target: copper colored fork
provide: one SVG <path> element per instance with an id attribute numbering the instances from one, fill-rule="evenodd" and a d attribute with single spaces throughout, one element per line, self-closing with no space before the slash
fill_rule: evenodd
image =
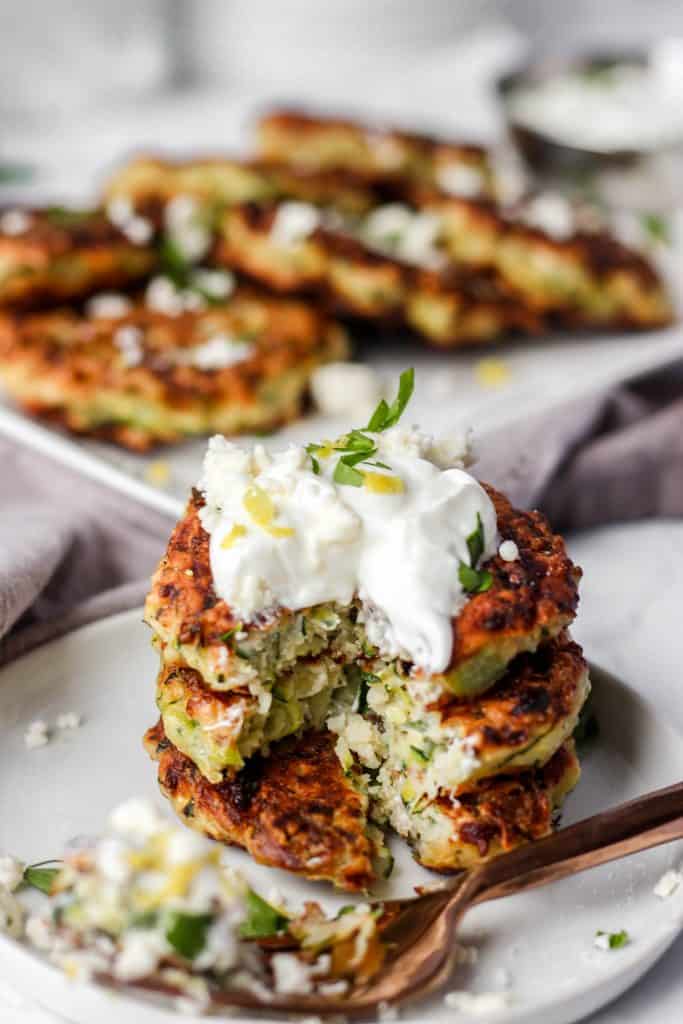
<path id="1" fill-rule="evenodd" d="M 417 898 L 384 902 L 383 940 L 391 946 L 384 968 L 370 981 L 351 988 L 343 997 L 301 996 L 273 996 L 267 999 L 242 989 L 218 993 L 213 1004 L 293 1012 L 370 1016 L 375 1014 L 380 1003 L 397 1004 L 422 997 L 444 985 L 454 967 L 457 928 L 465 912 L 474 905 L 544 885 L 588 869 L 683 837 L 683 782 L 652 793 L 586 819 L 537 842 L 522 847 L 458 877 L 452 888 L 431 892 Z"/>

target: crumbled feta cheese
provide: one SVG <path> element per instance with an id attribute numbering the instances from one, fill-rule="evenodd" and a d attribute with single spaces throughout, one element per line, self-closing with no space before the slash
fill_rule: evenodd
<path id="1" fill-rule="evenodd" d="M 118 196 L 111 199 L 106 207 L 106 213 L 107 217 L 111 223 L 120 228 L 130 222 L 135 216 L 135 212 L 130 199 L 125 196 Z"/>
<path id="2" fill-rule="evenodd" d="M 121 359 L 125 367 L 130 368 L 140 365 L 144 358 L 143 340 L 144 336 L 142 329 L 129 324 L 118 328 L 113 335 L 113 343 L 119 350 L 121 354 Z"/>
<path id="3" fill-rule="evenodd" d="M 115 978 L 121 981 L 132 981 L 146 977 L 154 972 L 162 958 L 171 952 L 165 938 L 153 929 L 132 929 L 124 934 L 120 943 L 120 948 L 114 960 L 112 972 Z"/>
<path id="4" fill-rule="evenodd" d="M 102 293 L 91 298 L 86 304 L 85 310 L 88 317 L 94 318 L 113 319 L 122 317 L 128 314 L 132 308 L 132 303 L 125 295 L 118 293 Z"/>
<path id="5" fill-rule="evenodd" d="M 311 967 L 300 960 L 295 953 L 275 953 L 271 960 L 271 966 L 273 971 L 275 991 L 280 994 L 310 994 L 313 990 L 313 980 L 311 974 Z"/>
<path id="6" fill-rule="evenodd" d="M 176 865 L 191 863 L 196 861 L 202 856 L 206 849 L 206 845 L 203 836 L 188 830 L 176 830 L 169 836 L 166 846 L 166 856 L 169 863 Z"/>
<path id="7" fill-rule="evenodd" d="M 202 213 L 199 205 L 193 197 L 186 195 L 180 195 L 171 199 L 166 205 L 164 213 L 164 221 L 166 230 L 170 238 L 178 248 L 184 258 L 191 263 L 197 263 L 206 255 L 211 243 L 211 233 L 207 225 L 203 222 Z"/>
<path id="8" fill-rule="evenodd" d="M 147 243 L 151 240 L 154 233 L 154 225 L 147 219 L 139 216 L 135 216 L 121 225 L 121 229 L 129 241 L 136 245 L 143 245 Z"/>
<path id="9" fill-rule="evenodd" d="M 47 723 L 43 720 L 35 720 L 29 724 L 24 736 L 24 740 L 25 744 L 28 749 L 35 749 L 46 745 L 49 741 L 49 731 Z"/>
<path id="10" fill-rule="evenodd" d="M 32 221 L 32 217 L 24 211 L 19 209 L 11 209 L 4 212 L 0 217 L 0 233 L 10 236 L 17 236 L 25 233 L 31 227 Z"/>
<path id="11" fill-rule="evenodd" d="M 113 811 L 110 817 L 110 826 L 113 831 L 122 835 L 137 838 L 145 839 L 159 831 L 164 826 L 164 818 L 156 808 L 148 801 L 138 798 L 132 798 L 120 805 Z"/>
<path id="12" fill-rule="evenodd" d="M 199 345 L 180 351 L 178 355 L 183 354 L 183 362 L 187 361 L 192 366 L 205 371 L 225 369 L 251 358 L 256 351 L 256 347 L 251 343 L 230 337 L 226 335 L 216 335 Z"/>
<path id="13" fill-rule="evenodd" d="M 473 165 L 464 163 L 451 163 L 438 168 L 436 176 L 439 188 L 450 195 L 472 198 L 482 195 L 484 182 L 481 170 Z"/>
<path id="14" fill-rule="evenodd" d="M 24 911 L 21 905 L 14 895 L 8 890 L 0 887 L 0 933 L 4 933 L 14 938 L 18 938 L 23 934 L 24 918 Z"/>
<path id="15" fill-rule="evenodd" d="M 534 198 L 527 203 L 522 210 L 521 219 L 527 224 L 544 232 L 554 239 L 563 240 L 570 238 L 575 233 L 575 217 L 571 203 L 563 195 L 552 193 L 545 193 Z"/>
<path id="16" fill-rule="evenodd" d="M 323 415 L 332 416 L 347 416 L 357 412 L 361 415 L 372 410 L 382 398 L 382 386 L 377 372 L 367 365 L 336 362 L 318 367 L 312 375 L 310 387 L 312 396 L 316 406 Z"/>
<path id="17" fill-rule="evenodd" d="M 343 995 L 348 991 L 349 983 L 344 979 L 339 979 L 339 980 L 328 982 L 323 982 L 318 985 L 318 990 L 321 995 L 328 998 L 332 998 Z"/>
<path id="18" fill-rule="evenodd" d="M 444 1003 L 448 1007 L 470 1015 L 484 1017 L 491 1013 L 497 1013 L 506 1009 L 510 1004 L 509 994 L 501 992 L 481 993 L 476 994 L 463 990 L 454 990 L 444 995 Z"/>
<path id="19" fill-rule="evenodd" d="M 218 300 L 226 299 L 233 292 L 236 282 L 233 274 L 227 271 L 206 269 L 201 268 L 194 271 L 191 277 L 192 286 L 207 294 L 211 299 Z"/>
<path id="20" fill-rule="evenodd" d="M 70 731 L 78 729 L 82 723 L 82 716 L 78 713 L 72 711 L 63 713 L 57 716 L 56 723 L 57 729 Z"/>
<path id="21" fill-rule="evenodd" d="M 271 239 L 277 244 L 288 246 L 296 244 L 306 239 L 319 226 L 321 217 L 320 211 L 314 206 L 308 203 L 296 201 L 279 203 L 270 232 Z"/>
<path id="22" fill-rule="evenodd" d="M 11 892 L 18 888 L 23 880 L 24 865 L 21 861 L 14 857 L 9 855 L 0 856 L 0 888 L 4 888 Z"/>
<path id="23" fill-rule="evenodd" d="M 47 951 L 52 948 L 55 940 L 54 929 L 50 917 L 37 914 L 35 915 L 30 915 L 26 921 L 25 930 L 25 935 L 29 942 L 37 948 L 43 951 Z"/>
<path id="24" fill-rule="evenodd" d="M 148 285 L 145 294 L 145 302 L 148 307 L 163 314 L 174 317 L 178 316 L 185 312 L 195 312 L 206 308 L 206 300 L 199 292 L 188 289 L 178 289 L 172 281 L 166 277 L 160 276 L 152 279 Z"/>
<path id="25" fill-rule="evenodd" d="M 661 899 L 667 899 L 677 890 L 683 881 L 683 874 L 676 870 L 671 869 L 664 873 L 658 881 L 653 890 L 654 894 Z"/>
<path id="26" fill-rule="evenodd" d="M 97 845 L 95 856 L 95 865 L 104 878 L 118 885 L 126 884 L 132 874 L 132 869 L 128 855 L 128 847 L 122 840 L 116 837 L 106 836 Z"/>
<path id="27" fill-rule="evenodd" d="M 610 937 L 608 933 L 604 932 L 598 932 L 594 937 L 593 945 L 600 950 L 610 950 Z"/>
<path id="28" fill-rule="evenodd" d="M 510 562 L 518 560 L 519 556 L 519 550 L 517 544 L 511 540 L 504 540 L 500 545 L 498 551 L 500 557 L 503 561 Z"/>
<path id="29" fill-rule="evenodd" d="M 402 204 L 394 203 L 376 208 L 366 219 L 361 229 L 361 237 L 372 247 L 395 256 L 407 262 L 433 269 L 443 266 L 445 259 L 444 253 L 437 247 L 442 231 L 441 217 L 432 212 L 417 212 Z"/>

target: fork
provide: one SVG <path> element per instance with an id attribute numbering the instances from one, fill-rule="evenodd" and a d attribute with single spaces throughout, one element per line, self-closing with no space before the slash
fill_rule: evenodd
<path id="1" fill-rule="evenodd" d="M 677 783 L 593 816 L 538 841 L 528 844 L 457 877 L 452 887 L 429 892 L 417 898 L 389 901 L 376 905 L 383 908 L 382 939 L 390 947 L 384 968 L 369 981 L 354 985 L 340 998 L 296 995 L 264 997 L 257 992 L 241 990 L 220 991 L 214 994 L 213 1005 L 296 1012 L 360 1017 L 373 1015 L 381 1004 L 397 1005 L 417 999 L 441 988 L 451 975 L 457 956 L 456 938 L 458 925 L 469 908 L 479 903 L 535 888 L 583 871 L 683 837 L 683 783 Z"/>

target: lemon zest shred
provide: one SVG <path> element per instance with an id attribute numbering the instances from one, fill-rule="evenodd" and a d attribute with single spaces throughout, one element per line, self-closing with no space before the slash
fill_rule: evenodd
<path id="1" fill-rule="evenodd" d="M 276 513 L 274 504 L 267 492 L 254 483 L 246 491 L 243 500 L 243 504 L 252 521 L 265 532 L 274 537 L 281 538 L 292 536 L 295 532 L 293 528 L 277 525 L 273 523 Z"/>
<path id="2" fill-rule="evenodd" d="M 400 477 L 367 471 L 363 473 L 363 483 L 366 488 L 373 493 L 384 494 L 398 494 L 404 492 L 404 485 L 403 481 Z"/>
<path id="3" fill-rule="evenodd" d="M 234 545 L 236 541 L 243 537 L 247 534 L 247 529 L 243 524 L 235 523 L 231 529 L 226 535 L 221 543 L 221 549 L 229 549 Z"/>

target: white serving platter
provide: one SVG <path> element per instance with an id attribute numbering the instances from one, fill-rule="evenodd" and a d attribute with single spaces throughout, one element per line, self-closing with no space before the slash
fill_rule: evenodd
<path id="1" fill-rule="evenodd" d="M 102 620 L 42 647 L 0 671 L 0 804 L 2 808 L 2 847 L 31 863 L 57 856 L 68 839 L 101 831 L 109 809 L 132 795 L 148 796 L 165 806 L 157 791 L 154 768 L 142 750 L 140 736 L 155 719 L 153 692 L 156 663 L 139 609 Z M 662 954 L 683 929 L 683 887 L 668 900 L 657 899 L 652 889 L 663 872 L 681 860 L 681 842 L 642 854 L 526 894 L 475 908 L 465 921 L 459 940 L 478 949 L 478 962 L 455 973 L 453 988 L 485 993 L 506 986 L 510 1005 L 492 1018 L 508 1024 L 569 1024 L 610 1001 L 635 982 Z M 583 780 L 566 805 L 565 824 L 683 777 L 683 746 L 664 718 L 656 718 L 631 688 L 602 673 L 595 673 L 596 708 L 601 727 L 600 741 L 585 755 Z M 168 1024 L 179 1019 L 175 1009 L 131 994 L 114 994 L 94 984 L 74 983 L 22 944 L 0 936 L 0 974 L 47 1008 L 78 1024 L 118 1024 L 126 1018 L 141 1024 Z M 240 851 L 230 850 L 229 857 L 263 893 L 276 885 L 294 905 L 305 899 L 318 899 L 330 910 L 350 901 L 348 896 L 255 864 Z M 57 736 L 45 747 L 29 751 L 22 740 L 28 723 L 38 717 L 53 723 L 59 712 L 80 711 L 85 721 L 78 731 Z M 394 843 L 397 865 L 390 881 L 377 890 L 376 896 L 408 896 L 415 885 L 433 882 L 436 877 L 415 865 L 403 844 Z M 417 1024 L 427 1016 L 436 1024 L 471 1020 L 435 1000 L 403 1010 L 401 1021 Z M 600 951 L 592 945 L 597 930 L 616 931 L 624 928 L 630 934 L 630 944 L 616 951 Z M 230 1018 L 235 1021 L 249 1020 L 244 1014 Z"/>

